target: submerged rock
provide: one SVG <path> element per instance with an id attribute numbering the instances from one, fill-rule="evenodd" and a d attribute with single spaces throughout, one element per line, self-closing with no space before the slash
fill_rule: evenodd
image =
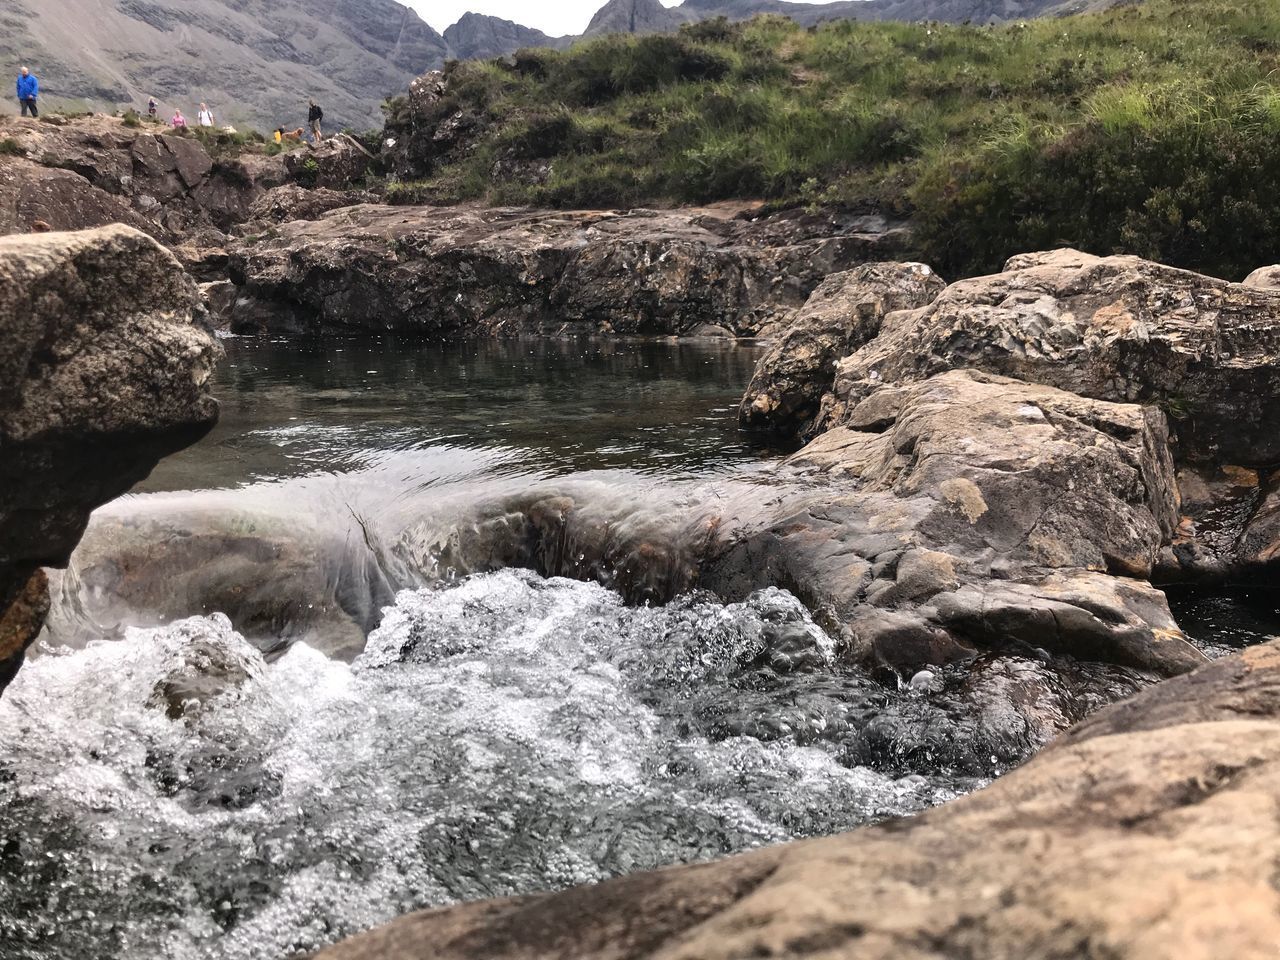
<path id="1" fill-rule="evenodd" d="M 507 209 L 363 206 L 339 208 L 312 222 L 294 222 L 237 243 L 232 250 L 232 276 L 246 294 L 234 327 L 237 332 L 371 333 L 390 330 L 440 336 L 506 336 L 535 333 L 685 334 L 710 323 L 741 336 L 753 336 L 789 319 L 827 275 L 891 253 L 902 237 L 890 226 L 872 220 L 844 223 L 789 220 L 781 225 L 750 224 L 708 211 L 554 212 Z"/>
<path id="2" fill-rule="evenodd" d="M 889 667 L 905 679 L 924 668 L 973 659 L 982 648 L 1065 655 L 1172 675 L 1195 668 L 1204 658 L 1181 634 L 1162 593 L 1146 583 L 1179 521 L 1165 418 L 1154 409 L 1085 399 L 1057 390 L 970 371 L 959 370 L 901 390 L 876 415 L 876 430 L 843 427 L 828 432 L 774 471 L 692 489 L 656 490 L 647 499 L 600 484 L 560 482 L 491 497 L 411 525 L 394 550 L 410 570 L 443 579 L 513 566 L 606 583 L 634 601 L 661 602 L 698 587 L 735 601 L 763 587 L 780 586 L 802 598 L 827 629 L 843 640 L 845 655 L 861 663 Z"/>
<path id="3" fill-rule="evenodd" d="M 929 306 L 893 316 L 876 339 L 840 362 L 833 399 L 828 402 L 821 423 L 834 424 L 884 384 L 898 385 L 918 381 L 946 369 L 973 368 L 1036 382 L 1102 400 L 1158 404 L 1173 421 L 1180 461 L 1259 464 L 1280 461 L 1280 354 L 1280 292 L 1230 283 L 1127 256 L 1097 257 L 1069 249 L 1014 257 L 1002 274 L 954 283 Z"/>
<path id="4" fill-rule="evenodd" d="M 800 436 L 809 435 L 823 396 L 833 388 L 836 362 L 878 336 L 884 316 L 892 311 L 922 307 L 935 300 L 946 284 L 924 264 L 875 263 L 830 276 L 820 284 L 775 345 L 761 361 L 741 403 L 739 418 L 742 425 Z"/>
<path id="5" fill-rule="evenodd" d="M 161 498 L 109 506 L 97 512 L 64 573 L 52 578 L 53 606 L 44 636 L 55 645 L 75 645 L 83 636 L 116 635 L 129 626 L 156 626 L 196 614 L 224 614 L 238 631 L 266 653 L 276 653 L 301 640 L 335 658 L 353 660 L 363 649 L 367 633 L 378 625 L 381 609 L 395 598 L 381 555 L 372 549 L 369 535 L 350 514 L 311 516 L 305 508 L 278 512 L 247 508 L 242 500 L 210 494 L 204 504 Z"/>
<path id="6" fill-rule="evenodd" d="M 1280 935 L 1276 892 L 1271 881 L 1277 837 L 1274 798 L 1280 787 L 1280 645 L 1272 644 L 1153 688 L 1086 721 L 1020 769 L 980 793 L 909 821 L 896 821 L 839 836 L 766 850 L 716 864 L 673 868 L 552 895 L 486 902 L 416 914 L 320 953 L 321 960 L 436 958 L 682 958 L 711 960 L 757 956 L 848 956 L 901 959 L 952 956 L 1078 956 L 1092 945 L 1114 957 L 1268 956 Z"/>
<path id="7" fill-rule="evenodd" d="M 12 623 L 38 624 L 39 619 L 13 612 L 15 602 L 30 610 L 41 605 L 28 588 L 37 567 L 65 565 L 94 508 L 118 496 L 147 474 L 160 458 L 197 440 L 217 418 L 217 407 L 206 384 L 220 350 L 206 329 L 198 290 L 171 255 L 146 235 L 122 225 L 92 231 L 0 238 L 0 595 L 7 605 L 0 612 L 6 631 L 7 670 L 13 669 L 34 632 L 8 632 Z"/>

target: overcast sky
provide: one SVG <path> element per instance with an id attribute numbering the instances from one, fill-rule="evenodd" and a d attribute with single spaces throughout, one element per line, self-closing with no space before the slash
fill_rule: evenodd
<path id="1" fill-rule="evenodd" d="M 440 31 L 453 24 L 466 12 L 480 13 L 499 17 L 539 29 L 552 36 L 583 33 L 593 14 L 608 0 L 403 0 L 418 11 L 424 20 Z M 680 0 L 661 0 L 667 6 L 676 6 Z"/>

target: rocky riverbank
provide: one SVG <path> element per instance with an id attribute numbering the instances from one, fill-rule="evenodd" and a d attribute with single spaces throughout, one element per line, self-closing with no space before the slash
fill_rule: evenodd
<path id="1" fill-rule="evenodd" d="M 754 336 L 775 333 L 827 275 L 870 260 L 888 259 L 901 249 L 904 227 L 878 219 L 804 215 L 751 219 L 740 206 L 706 210 L 586 212 L 351 205 L 309 220 L 280 224 L 232 245 L 230 275 L 241 291 L 230 320 L 232 331 L 355 335 L 391 332 L 454 338 L 540 334 L 577 334 Z"/>

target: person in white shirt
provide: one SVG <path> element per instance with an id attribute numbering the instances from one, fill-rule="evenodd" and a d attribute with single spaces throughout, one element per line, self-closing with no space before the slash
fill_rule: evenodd
<path id="1" fill-rule="evenodd" d="M 213 127 L 215 124 L 214 116 L 206 104 L 201 102 L 197 118 L 197 122 L 200 127 Z"/>

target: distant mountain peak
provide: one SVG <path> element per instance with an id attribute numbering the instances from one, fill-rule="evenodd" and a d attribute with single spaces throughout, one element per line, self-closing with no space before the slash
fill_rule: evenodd
<path id="1" fill-rule="evenodd" d="M 450 56 L 457 59 L 485 59 L 502 56 L 524 47 L 560 46 L 564 44 L 540 31 L 502 18 L 468 12 L 444 32 L 443 37 L 449 48 Z"/>
<path id="2" fill-rule="evenodd" d="M 594 15 L 585 33 L 584 37 L 592 37 L 615 33 L 641 34 L 663 32 L 676 29 L 691 18 L 676 8 L 667 8 L 658 0 L 611 0 Z"/>

